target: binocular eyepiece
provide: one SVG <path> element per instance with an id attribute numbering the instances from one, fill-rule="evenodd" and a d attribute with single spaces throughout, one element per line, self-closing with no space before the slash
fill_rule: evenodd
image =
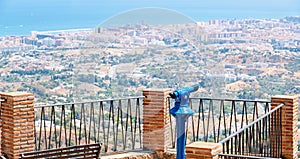
<path id="1" fill-rule="evenodd" d="M 199 88 L 199 84 L 195 84 L 197 85 L 193 85 L 191 86 L 178 89 L 170 93 L 169 94 L 171 98 L 176 99 L 174 98 L 181 96 L 179 95 L 183 93 L 181 92 L 185 92 L 189 93 L 197 91 Z"/>

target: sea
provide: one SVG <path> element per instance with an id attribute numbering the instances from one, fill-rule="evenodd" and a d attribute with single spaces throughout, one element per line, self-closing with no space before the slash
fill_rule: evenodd
<path id="1" fill-rule="evenodd" d="M 253 0 L 249 3 L 240 4 L 240 1 L 236 0 L 228 0 L 226 3 L 221 0 L 212 0 L 208 2 L 201 2 L 190 0 L 183 1 L 177 0 L 149 0 L 145 1 L 135 0 L 110 0 L 108 1 L 98 0 L 27 0 L 0 0 L 0 36 L 23 36 L 30 35 L 31 31 L 46 31 L 71 29 L 90 28 L 95 27 L 116 16 L 131 10 L 145 8 L 160 8 L 174 11 L 195 21 L 207 21 L 213 19 L 239 19 L 252 18 L 257 19 L 282 18 L 288 16 L 300 16 L 300 2 L 297 0 L 288 0 L 283 2 L 279 0 L 267 0 L 261 4 L 260 0 Z M 284 3 L 282 4 L 274 4 L 276 3 Z"/>

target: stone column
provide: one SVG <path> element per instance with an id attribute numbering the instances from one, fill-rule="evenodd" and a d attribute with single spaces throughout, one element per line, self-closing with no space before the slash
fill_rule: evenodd
<path id="1" fill-rule="evenodd" d="M 0 93 L 1 97 L 4 101 L 1 104 L 1 113 L 2 127 L 1 140 L 2 154 L 7 156 L 10 159 L 18 159 L 20 154 L 20 153 L 24 152 L 33 151 L 35 146 L 34 143 L 34 98 L 33 94 L 20 92 L 15 92 L 13 93 Z"/>
<path id="2" fill-rule="evenodd" d="M 145 150 L 149 150 L 165 152 L 166 151 L 168 146 L 170 146 L 171 142 L 170 123 L 170 118 L 168 105 L 168 101 L 167 97 L 170 91 L 167 89 L 147 89 L 143 91 L 143 96 L 145 96 L 143 103 L 143 147 Z"/>
<path id="3" fill-rule="evenodd" d="M 188 145 L 186 145 L 186 158 L 189 159 L 217 159 L 219 158 L 218 154 L 222 152 L 222 144 L 218 143 L 200 142 L 199 140 L 198 142 L 194 142 Z"/>
<path id="4" fill-rule="evenodd" d="M 0 135 L 2 132 L 2 125 L 1 112 L 1 108 L 2 104 L 1 106 L 2 101 L 5 101 L 3 100 L 2 99 L 0 95 Z M 1 134 L 0 139 L 0 155 L 2 155 L 2 149 L 1 145 L 2 141 L 1 143 L 2 139 L 1 141 L 2 136 Z"/>
<path id="5" fill-rule="evenodd" d="M 282 108 L 281 123 L 282 121 L 282 133 L 281 131 L 282 139 L 282 157 L 290 159 L 296 159 L 298 158 L 297 154 L 298 150 L 298 126 L 297 128 L 298 120 L 298 96 L 287 96 L 280 95 L 276 96 L 273 96 L 271 100 L 271 107 L 272 109 L 279 105 L 279 104 L 283 103 L 284 105 Z M 280 118 L 279 117 L 271 116 L 271 120 L 273 117 L 273 119 L 280 120 Z M 273 123 L 278 123 L 281 121 L 276 121 Z M 272 123 L 271 125 L 271 132 L 272 130 Z M 272 131 L 271 134 L 272 136 Z M 271 141 L 272 143 L 272 138 Z"/>

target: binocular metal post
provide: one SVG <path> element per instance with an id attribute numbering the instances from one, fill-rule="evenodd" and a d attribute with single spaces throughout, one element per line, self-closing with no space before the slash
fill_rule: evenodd
<path id="1" fill-rule="evenodd" d="M 194 112 L 189 106 L 189 97 L 190 93 L 191 93 L 198 90 L 199 86 L 200 85 L 194 85 L 192 86 L 183 88 L 173 91 L 175 92 L 170 93 L 171 98 L 175 99 L 175 106 L 170 110 L 170 114 L 172 114 L 176 119 L 176 134 L 177 138 L 176 149 L 177 150 L 176 157 L 178 159 L 184 159 L 186 158 L 185 153 L 185 144 L 186 140 L 185 127 L 186 122 L 188 118 L 189 117 L 194 114 Z"/>

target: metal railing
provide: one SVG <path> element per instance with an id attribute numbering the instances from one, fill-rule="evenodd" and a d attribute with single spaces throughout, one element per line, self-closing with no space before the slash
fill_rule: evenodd
<path id="1" fill-rule="evenodd" d="M 258 118 L 264 114 L 268 113 L 270 108 L 270 101 L 260 100 L 253 100 L 231 99 L 225 99 L 203 98 L 198 98 L 190 97 L 190 106 L 195 112 L 193 116 L 189 118 L 186 127 L 187 141 L 186 139 L 187 144 L 192 142 L 199 141 L 212 142 L 217 143 L 229 136 Z M 171 138 L 171 145 L 173 149 L 176 144 L 175 131 L 175 120 L 171 115 L 170 120 L 171 125 L 170 130 L 172 135 Z M 169 108 L 172 108 L 174 102 L 169 98 L 168 102 Z"/>
<path id="2" fill-rule="evenodd" d="M 138 97 L 132 97 L 117 99 L 99 100 L 90 102 L 72 103 L 49 105 L 45 105 L 35 106 L 35 149 L 40 150 L 64 147 L 75 145 L 94 143 L 103 143 L 103 149 L 104 153 L 116 151 L 137 150 L 142 148 L 142 102 L 143 96 Z"/>
<path id="3" fill-rule="evenodd" d="M 276 107 L 247 125 L 242 128 L 221 141 L 220 142 L 223 146 L 223 153 L 219 154 L 220 158 L 280 158 L 282 153 L 281 146 L 282 142 L 281 129 L 282 131 L 281 114 L 281 109 L 285 104 L 281 104 Z"/>

